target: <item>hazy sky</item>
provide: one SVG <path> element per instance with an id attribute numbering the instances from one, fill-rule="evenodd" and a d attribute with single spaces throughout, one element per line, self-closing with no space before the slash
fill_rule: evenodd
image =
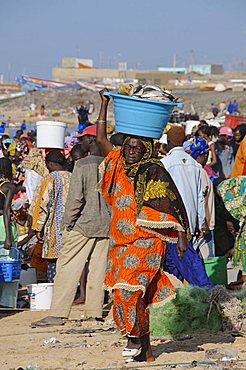
<path id="1" fill-rule="evenodd" d="M 246 70 L 246 0 L 0 0 L 0 74 L 4 74 L 4 80 L 14 79 L 16 75 L 23 73 L 48 78 L 52 78 L 52 67 L 61 63 L 62 57 L 70 57 L 93 58 L 95 66 L 115 67 L 119 61 L 128 61 L 128 68 L 155 68 L 159 66 L 172 66 L 173 54 L 176 54 L 177 66 L 187 66 L 189 58 L 189 51 L 194 50 L 194 63 L 223 63 L 226 69 L 230 69 L 243 62 Z"/>

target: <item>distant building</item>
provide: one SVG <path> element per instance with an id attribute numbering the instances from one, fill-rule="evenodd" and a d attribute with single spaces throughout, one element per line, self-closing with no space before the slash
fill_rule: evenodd
<path id="1" fill-rule="evenodd" d="M 141 84 L 148 83 L 155 84 L 164 86 L 167 85 L 170 79 L 176 79 L 180 78 L 180 74 L 176 71 L 172 70 L 165 71 L 159 70 L 133 70 L 127 69 L 127 63 L 123 62 L 118 64 L 118 69 L 94 68 L 93 65 L 93 60 L 89 59 L 67 58 L 62 59 L 62 67 L 54 67 L 52 71 L 53 79 L 57 81 L 67 82 L 86 81 L 96 81 L 108 79 L 134 80 L 138 80 Z"/>
<path id="2" fill-rule="evenodd" d="M 186 74 L 187 72 L 187 68 L 181 67 L 158 67 L 158 71 L 162 72 L 173 73 Z"/>
<path id="3" fill-rule="evenodd" d="M 63 58 L 62 61 L 62 68 L 76 68 L 78 69 L 82 68 L 89 69 L 93 68 L 93 60 L 91 59 L 72 58 L 71 58 Z"/>
<path id="4" fill-rule="evenodd" d="M 68 58 L 63 58 L 61 67 L 54 67 L 52 71 L 53 79 L 57 81 L 67 82 L 86 81 L 102 81 L 107 79 L 118 80 L 138 80 L 138 82 L 142 84 L 147 83 L 164 86 L 168 84 L 170 80 L 179 80 L 181 74 L 193 73 L 197 73 L 201 75 L 213 74 L 214 75 L 219 75 L 224 73 L 223 66 L 221 65 L 191 65 L 188 70 L 182 67 L 160 67 L 155 70 L 136 70 L 128 69 L 126 61 L 118 64 L 118 69 L 100 68 L 94 68 L 92 59 Z"/>
<path id="5" fill-rule="evenodd" d="M 211 75 L 211 74 L 215 75 L 220 74 L 224 74 L 224 70 L 223 65 L 217 64 L 195 64 L 189 66 L 188 71 L 190 73 L 197 73 L 201 75 Z"/>

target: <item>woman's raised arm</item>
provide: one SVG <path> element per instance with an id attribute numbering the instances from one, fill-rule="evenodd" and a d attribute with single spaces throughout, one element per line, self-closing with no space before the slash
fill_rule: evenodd
<path id="1" fill-rule="evenodd" d="M 101 99 L 101 106 L 97 122 L 97 141 L 100 146 L 103 155 L 106 156 L 113 149 L 113 145 L 112 144 L 107 138 L 106 124 L 107 116 L 107 110 L 109 101 L 109 97 L 105 96 L 104 97 L 104 92 L 109 90 L 105 88 L 99 92 Z"/>

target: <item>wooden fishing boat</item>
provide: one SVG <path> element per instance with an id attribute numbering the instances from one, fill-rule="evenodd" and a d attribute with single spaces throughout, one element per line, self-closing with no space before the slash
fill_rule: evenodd
<path id="1" fill-rule="evenodd" d="M 0 97 L 0 104 L 16 99 L 25 95 L 25 92 L 18 92 L 14 93 L 6 94 L 1 94 Z"/>

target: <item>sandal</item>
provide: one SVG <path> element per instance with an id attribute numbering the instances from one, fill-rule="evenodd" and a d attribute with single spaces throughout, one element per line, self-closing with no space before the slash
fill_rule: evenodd
<path id="1" fill-rule="evenodd" d="M 141 352 L 141 346 L 140 348 L 131 349 L 127 348 L 124 348 L 122 354 L 123 357 L 134 357 L 138 356 Z"/>
<path id="2" fill-rule="evenodd" d="M 49 316 L 38 321 L 31 323 L 31 327 L 34 328 L 39 327 L 56 326 L 60 326 L 65 324 L 64 320 L 60 317 L 57 317 Z"/>

